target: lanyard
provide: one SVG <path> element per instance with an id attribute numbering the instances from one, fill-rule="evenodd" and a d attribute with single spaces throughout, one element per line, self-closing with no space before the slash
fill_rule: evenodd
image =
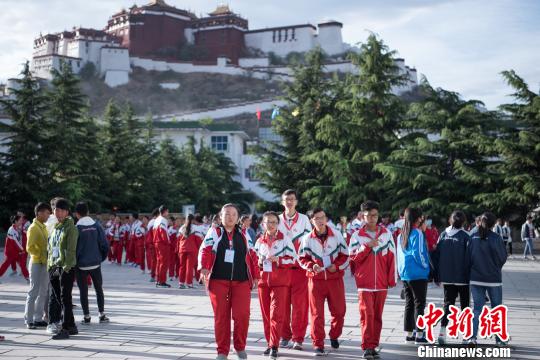
<path id="1" fill-rule="evenodd" d="M 233 230 L 230 234 L 226 229 L 225 231 L 227 235 L 227 237 L 229 241 L 229 247 L 232 251 L 233 247 L 233 242 L 234 232 L 234 228 Z"/>

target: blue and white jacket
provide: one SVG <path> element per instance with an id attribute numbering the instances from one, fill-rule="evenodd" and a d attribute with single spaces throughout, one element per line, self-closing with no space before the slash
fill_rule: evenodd
<path id="1" fill-rule="evenodd" d="M 426 280 L 429 278 L 430 268 L 430 261 L 426 242 L 423 232 L 416 228 L 412 228 L 410 232 L 406 248 L 403 250 L 402 243 L 402 233 L 398 237 L 397 246 L 398 272 L 401 279 L 405 281 L 418 280 Z"/>

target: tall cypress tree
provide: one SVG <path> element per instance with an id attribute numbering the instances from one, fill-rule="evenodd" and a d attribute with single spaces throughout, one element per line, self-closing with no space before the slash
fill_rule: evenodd
<path id="1" fill-rule="evenodd" d="M 100 195 L 96 193 L 95 189 L 99 188 L 101 151 L 98 144 L 97 137 L 98 126 L 93 117 L 89 115 L 85 97 L 80 90 L 80 79 L 72 71 L 71 66 L 62 61 L 60 68 L 52 70 L 52 76 L 51 85 L 46 94 L 48 109 L 46 116 L 47 125 L 49 129 L 49 140 L 51 144 L 50 165 L 54 182 L 49 191 L 50 196 L 63 196 L 74 201 L 81 199 L 99 199 Z"/>
<path id="2" fill-rule="evenodd" d="M 536 93 L 530 90 L 526 82 L 512 70 L 501 72 L 504 78 L 514 91 L 513 96 L 516 102 L 500 106 L 514 125 L 495 142 L 503 160 L 500 164 L 500 172 L 504 178 L 504 184 L 501 190 L 492 196 L 492 201 L 508 211 L 513 211 L 523 216 L 527 212 L 534 208 L 540 206 L 540 92 Z"/>
<path id="3" fill-rule="evenodd" d="M 383 174 L 387 193 L 390 194 L 388 204 L 395 214 L 409 206 L 421 207 L 425 213 L 444 219 L 454 210 L 459 208 L 470 213 L 477 213 L 487 205 L 483 194 L 492 192 L 496 189 L 498 176 L 496 170 L 497 163 L 495 150 L 493 146 L 497 125 L 495 113 L 482 110 L 482 104 L 478 101 L 461 99 L 459 94 L 441 89 L 434 89 L 424 80 L 420 88 L 427 98 L 423 102 L 412 104 L 403 123 L 399 148 L 393 151 L 387 160 L 376 165 L 375 169 Z"/>
<path id="4" fill-rule="evenodd" d="M 6 151 L 0 154 L 0 183 L 3 190 L 0 193 L 0 200 L 3 219 L 17 209 L 22 209 L 30 214 L 37 201 L 47 201 L 47 191 L 50 185 L 49 159 L 50 147 L 47 141 L 48 128 L 44 120 L 44 115 L 46 108 L 46 101 L 43 90 L 31 73 L 28 62 L 23 67 L 20 79 L 15 80 L 14 87 L 10 89 L 12 96 L 7 99 L 0 99 L 0 105 L 12 121 L 1 125 L 2 130 L 8 134 L 2 145 L 6 147 Z"/>

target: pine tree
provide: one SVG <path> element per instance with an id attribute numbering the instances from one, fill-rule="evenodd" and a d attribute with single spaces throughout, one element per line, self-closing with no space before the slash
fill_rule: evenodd
<path id="1" fill-rule="evenodd" d="M 51 177 L 48 168 L 50 149 L 46 140 L 48 129 L 44 120 L 44 115 L 46 108 L 46 102 L 43 90 L 31 72 L 27 61 L 22 71 L 20 79 L 15 80 L 15 86 L 10 89 L 12 97 L 0 100 L 0 105 L 11 120 L 8 124 L 1 124 L 2 130 L 8 134 L 2 145 L 6 147 L 6 151 L 0 154 L 0 170 L 1 178 L 0 183 L 3 190 L 0 192 L 1 214 L 4 219 L 18 209 L 22 209 L 30 214 L 37 201 L 49 201 L 46 196 Z"/>
<path id="2" fill-rule="evenodd" d="M 46 121 L 49 128 L 49 136 L 48 140 L 52 146 L 50 150 L 50 170 L 53 175 L 53 183 L 49 191 L 50 196 L 62 196 L 74 201 L 82 199 L 99 199 L 100 195 L 96 193 L 94 189 L 99 188 L 101 152 L 97 140 L 97 133 L 98 127 L 95 120 L 88 112 L 88 107 L 85 103 L 86 99 L 80 89 L 80 79 L 73 73 L 71 68 L 66 62 L 62 62 L 59 70 L 53 68 L 51 86 L 46 94 L 48 105 L 48 110 L 46 114 Z"/>
<path id="3" fill-rule="evenodd" d="M 483 194 L 492 192 L 497 188 L 496 154 L 493 144 L 495 138 L 494 131 L 497 126 L 497 117 L 495 113 L 481 110 L 483 105 L 480 101 L 460 99 L 459 94 L 441 89 L 433 89 L 424 78 L 420 89 L 427 96 L 423 102 L 412 104 L 403 123 L 399 149 L 394 150 L 387 160 L 376 165 L 375 169 L 383 174 L 390 205 L 395 215 L 409 205 L 419 207 L 426 213 L 438 218 L 442 223 L 454 209 L 461 209 L 471 214 L 476 214 L 487 205 Z"/>
<path id="4" fill-rule="evenodd" d="M 502 72 L 504 79 L 515 91 L 512 95 L 517 102 L 504 105 L 501 108 L 513 124 L 511 128 L 502 134 L 496 142 L 497 148 L 502 156 L 499 170 L 504 179 L 504 184 L 501 190 L 489 198 L 500 207 L 510 211 L 514 211 L 523 216 L 528 211 L 540 206 L 540 93 L 535 93 L 531 91 L 525 81 L 512 70 Z"/>

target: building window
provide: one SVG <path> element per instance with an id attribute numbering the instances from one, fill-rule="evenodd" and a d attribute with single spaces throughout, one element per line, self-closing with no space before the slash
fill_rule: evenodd
<path id="1" fill-rule="evenodd" d="M 278 37 L 278 42 L 281 42 L 282 41 L 282 37 L 281 30 L 279 30 Z"/>
<path id="2" fill-rule="evenodd" d="M 245 178 L 246 178 L 250 181 L 257 181 L 259 180 L 257 175 L 256 166 L 254 165 L 252 165 L 245 169 Z"/>
<path id="3" fill-rule="evenodd" d="M 227 152 L 228 150 L 228 136 L 211 136 L 211 146 L 213 150 L 215 150 L 219 152 Z"/>
<path id="4" fill-rule="evenodd" d="M 296 39 L 295 36 L 295 28 L 293 28 L 292 31 L 291 37 L 291 41 Z"/>
<path id="5" fill-rule="evenodd" d="M 272 37 L 273 44 L 274 43 L 276 42 L 276 32 L 274 29 Z"/>
<path id="6" fill-rule="evenodd" d="M 288 37 L 288 29 L 283 30 L 285 31 L 284 37 L 284 41 L 287 41 Z"/>

